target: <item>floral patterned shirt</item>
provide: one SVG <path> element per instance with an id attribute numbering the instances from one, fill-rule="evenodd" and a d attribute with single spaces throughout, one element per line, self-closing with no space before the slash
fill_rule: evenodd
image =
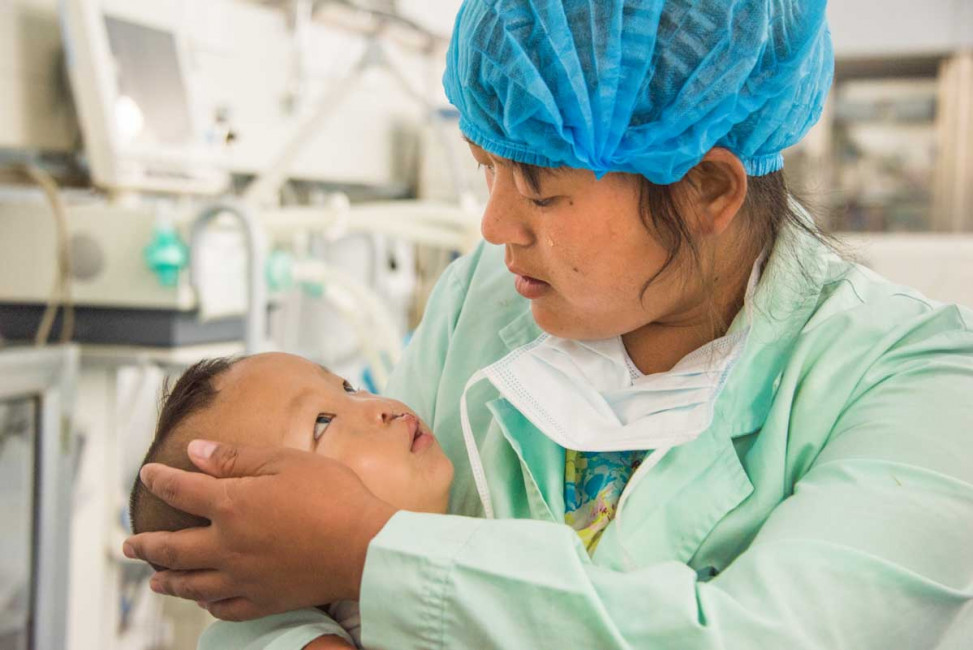
<path id="1" fill-rule="evenodd" d="M 596 452 L 582 452 L 566 450 L 565 491 L 565 522 L 576 530 L 590 555 L 594 553 L 601 535 L 614 516 L 622 493 L 627 483 L 646 455 L 646 451 Z"/>

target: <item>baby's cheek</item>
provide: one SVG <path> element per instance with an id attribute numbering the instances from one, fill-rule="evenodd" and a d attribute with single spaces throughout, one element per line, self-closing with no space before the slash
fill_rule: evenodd
<path id="1" fill-rule="evenodd" d="M 398 501 L 409 498 L 409 487 L 405 477 L 406 473 L 401 465 L 401 460 L 373 453 L 360 453 L 344 461 L 359 477 L 370 491 L 380 498 L 398 507 L 403 507 Z"/>
<path id="2" fill-rule="evenodd" d="M 346 463 L 367 485 L 374 482 L 380 482 L 381 474 L 381 464 L 377 458 L 372 454 L 366 453 L 350 454 L 350 457 L 339 459 Z"/>

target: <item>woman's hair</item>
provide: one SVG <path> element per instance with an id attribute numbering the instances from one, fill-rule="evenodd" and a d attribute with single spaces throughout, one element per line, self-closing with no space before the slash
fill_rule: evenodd
<path id="1" fill-rule="evenodd" d="M 214 382 L 217 377 L 229 369 L 237 360 L 226 358 L 215 358 L 198 362 L 185 371 L 171 388 L 167 381 L 163 388 L 160 412 L 153 441 L 141 464 L 162 463 L 169 466 L 189 471 L 199 471 L 189 459 L 186 446 L 194 436 L 180 429 L 191 416 L 211 406 L 218 394 Z M 137 476 L 130 495 L 129 511 L 133 532 L 138 533 L 163 530 L 172 531 L 209 524 L 207 520 L 176 509 L 154 495 L 145 486 Z"/>

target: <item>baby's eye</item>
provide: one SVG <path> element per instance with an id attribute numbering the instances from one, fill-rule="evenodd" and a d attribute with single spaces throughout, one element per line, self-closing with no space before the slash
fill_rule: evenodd
<path id="1" fill-rule="evenodd" d="M 313 438 L 316 443 L 319 440 L 335 417 L 333 414 L 324 414 L 322 413 L 317 416 L 314 428 Z"/>
<path id="2" fill-rule="evenodd" d="M 358 392 L 347 380 L 343 380 L 343 387 L 346 393 L 354 393 Z"/>

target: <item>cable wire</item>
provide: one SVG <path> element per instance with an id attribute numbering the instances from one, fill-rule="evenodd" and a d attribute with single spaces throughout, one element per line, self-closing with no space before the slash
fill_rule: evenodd
<path id="1" fill-rule="evenodd" d="M 75 324 L 75 313 L 70 281 L 71 265 L 71 254 L 65 204 L 58 184 L 52 175 L 34 164 L 16 165 L 12 170 L 37 185 L 42 191 L 50 208 L 55 221 L 56 252 L 57 268 L 49 297 L 34 341 L 36 346 L 42 346 L 48 343 L 54 324 L 59 306 L 64 308 L 60 336 L 60 341 L 65 344 L 73 338 Z"/>

